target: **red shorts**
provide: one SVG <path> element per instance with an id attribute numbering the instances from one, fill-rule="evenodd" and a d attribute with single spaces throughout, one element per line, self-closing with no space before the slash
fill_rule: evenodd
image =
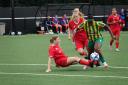
<path id="1" fill-rule="evenodd" d="M 67 57 L 63 57 L 63 58 L 58 59 L 54 62 L 56 62 L 56 66 L 57 66 L 60 67 L 58 66 L 63 67 L 68 67 L 69 65 L 67 62 L 68 57 L 67 59 Z"/>
<path id="2" fill-rule="evenodd" d="M 120 30 L 112 30 L 113 35 L 116 36 L 120 36 Z"/>
<path id="3" fill-rule="evenodd" d="M 84 40 L 86 39 L 82 40 L 75 40 L 76 51 L 77 50 L 80 48 L 81 48 L 85 49 L 83 48 L 88 47 L 88 39 Z"/>

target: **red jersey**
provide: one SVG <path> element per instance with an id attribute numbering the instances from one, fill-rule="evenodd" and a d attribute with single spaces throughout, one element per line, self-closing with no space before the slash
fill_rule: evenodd
<path id="1" fill-rule="evenodd" d="M 79 18 L 79 19 L 78 23 L 76 23 L 72 20 L 69 21 L 69 27 L 70 29 L 73 33 L 73 39 L 77 40 L 76 39 L 84 40 L 85 39 L 86 41 L 87 37 L 86 33 L 84 29 L 85 28 L 82 28 L 76 32 L 74 32 L 78 27 L 80 24 L 84 22 L 84 18 Z"/>
<path id="2" fill-rule="evenodd" d="M 67 58 L 67 57 L 64 53 L 62 49 L 61 49 L 59 45 L 50 45 L 49 48 L 49 57 L 53 58 L 55 61 L 56 63 L 57 61 L 58 60 L 62 58 Z"/>
<path id="3" fill-rule="evenodd" d="M 113 23 L 109 25 L 112 31 L 113 30 L 120 30 L 121 28 L 119 21 L 121 21 L 121 19 L 119 15 L 110 15 L 107 20 L 108 23 Z"/>

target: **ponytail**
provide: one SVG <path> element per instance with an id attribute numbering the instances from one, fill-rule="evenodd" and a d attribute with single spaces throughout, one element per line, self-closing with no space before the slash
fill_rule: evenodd
<path id="1" fill-rule="evenodd" d="M 84 14 L 81 12 L 79 12 L 79 15 L 80 17 L 84 17 Z"/>
<path id="2" fill-rule="evenodd" d="M 50 43 L 53 44 L 56 39 L 58 38 L 58 36 L 54 36 L 50 39 Z"/>

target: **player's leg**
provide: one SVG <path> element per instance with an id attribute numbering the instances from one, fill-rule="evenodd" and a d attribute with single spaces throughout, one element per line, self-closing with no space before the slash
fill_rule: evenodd
<path id="1" fill-rule="evenodd" d="M 84 50 L 84 45 L 82 41 L 80 40 L 75 40 L 75 44 L 77 52 L 82 56 L 86 56 L 87 54 Z"/>
<path id="2" fill-rule="evenodd" d="M 54 33 L 58 33 L 58 29 L 55 23 L 54 25 L 53 23 L 52 28 Z"/>
<path id="3" fill-rule="evenodd" d="M 94 43 L 90 41 L 86 40 L 85 42 L 85 46 L 87 50 L 88 54 L 88 55 L 85 56 L 85 59 L 89 59 L 90 61 L 90 56 L 92 52 L 93 54 L 94 50 Z M 84 66 L 83 69 L 87 69 L 88 67 L 89 66 Z M 90 66 L 93 67 L 93 66 L 94 65 Z"/>
<path id="4" fill-rule="evenodd" d="M 55 26 L 56 33 L 58 33 L 58 25 L 56 23 Z"/>
<path id="5" fill-rule="evenodd" d="M 88 44 L 87 50 L 88 52 L 88 56 L 84 58 L 89 59 L 90 59 L 91 52 L 92 54 L 94 51 L 94 42 L 93 41 L 89 41 Z"/>
<path id="6" fill-rule="evenodd" d="M 112 46 L 114 42 L 114 40 L 112 38 L 110 41 L 110 50 L 112 50 Z"/>
<path id="7" fill-rule="evenodd" d="M 83 48 L 78 48 L 77 51 L 81 56 L 85 56 L 86 54 L 86 53 Z"/>
<path id="8" fill-rule="evenodd" d="M 112 50 L 112 46 L 114 42 L 114 41 L 111 37 L 110 44 L 110 50 Z M 112 30 L 113 35 L 115 36 L 116 35 L 115 30 Z"/>
<path id="9" fill-rule="evenodd" d="M 68 57 L 67 62 L 68 65 L 71 65 L 79 63 L 79 64 L 84 65 L 90 66 L 92 63 L 92 61 L 91 60 L 81 59 L 80 58 L 76 56 L 77 57 Z"/>
<path id="10" fill-rule="evenodd" d="M 66 24 L 62 26 L 62 31 L 65 33 L 67 33 L 68 25 Z"/>
<path id="11" fill-rule="evenodd" d="M 94 52 L 94 46 L 95 42 L 93 41 L 89 41 L 88 46 L 88 58 L 86 59 L 90 59 L 90 55 Z M 96 66 L 100 66 L 100 62 L 99 61 L 95 61 L 93 62 Z"/>
<path id="12" fill-rule="evenodd" d="M 59 30 L 60 28 L 60 32 L 62 35 L 62 27 L 59 23 L 58 26 Z"/>
<path id="13" fill-rule="evenodd" d="M 119 29 L 116 33 L 116 44 L 115 42 L 116 46 L 116 51 L 120 51 L 119 48 L 119 41 L 120 33 Z"/>
<path id="14" fill-rule="evenodd" d="M 103 41 L 103 38 L 100 38 L 95 41 L 94 50 L 98 53 L 100 57 L 99 58 L 102 63 L 103 63 L 104 67 L 108 67 L 108 65 L 105 60 L 103 56 L 102 50 L 101 49 Z"/>

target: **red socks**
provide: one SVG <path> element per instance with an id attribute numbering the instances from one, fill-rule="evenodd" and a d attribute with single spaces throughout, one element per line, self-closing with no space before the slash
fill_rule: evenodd
<path id="1" fill-rule="evenodd" d="M 79 64 L 84 65 L 90 65 L 90 61 L 89 60 L 87 61 L 81 59 L 79 62 Z"/>
<path id="2" fill-rule="evenodd" d="M 119 42 L 114 43 L 116 44 L 116 48 L 119 48 Z M 110 42 L 110 46 L 112 46 L 112 45 L 114 41 L 115 40 L 111 40 Z"/>
<path id="3" fill-rule="evenodd" d="M 116 48 L 119 48 L 119 42 L 116 42 Z"/>

